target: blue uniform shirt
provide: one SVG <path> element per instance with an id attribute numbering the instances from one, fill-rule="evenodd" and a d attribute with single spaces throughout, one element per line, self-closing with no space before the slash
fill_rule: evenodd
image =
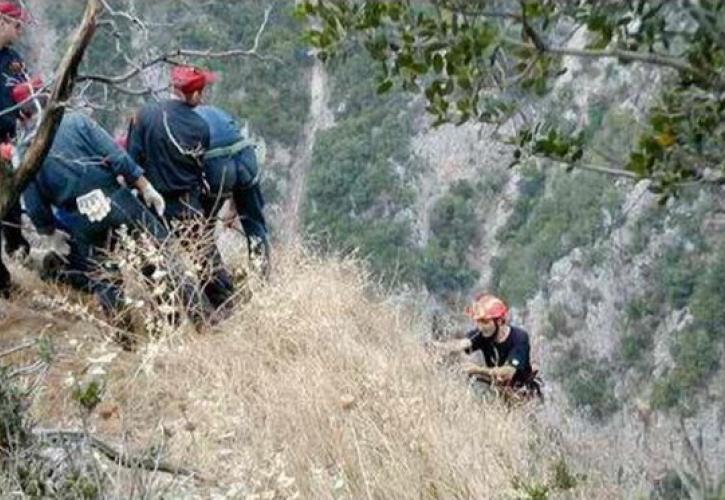
<path id="1" fill-rule="evenodd" d="M 195 112 L 193 107 L 180 100 L 167 99 L 157 103 L 148 104 L 139 111 L 130 129 L 128 141 L 128 151 L 132 158 L 143 167 L 150 181 L 161 194 L 173 196 L 200 191 L 203 184 L 202 155 L 209 148 L 210 140 L 209 125 Z"/>
<path id="2" fill-rule="evenodd" d="M 23 192 L 23 198 L 27 212 L 39 232 L 47 234 L 55 229 L 51 206 L 71 211 L 77 210 L 75 199 L 96 189 L 111 191 L 118 187 L 116 176 L 122 176 L 130 187 L 143 175 L 143 170 L 121 149 L 115 144 L 111 136 L 89 117 L 79 112 L 65 113 L 58 129 L 52 146 L 41 168 Z"/>
<path id="3" fill-rule="evenodd" d="M 259 168 L 255 151 L 253 146 L 249 146 L 231 156 L 225 156 L 205 160 L 204 165 L 205 174 L 210 186 L 211 195 L 228 194 L 235 188 L 247 189 L 256 181 Z M 244 139 L 238 121 L 228 113 L 214 106 L 198 106 L 195 110 L 208 124 L 210 132 L 210 149 L 230 146 Z"/>

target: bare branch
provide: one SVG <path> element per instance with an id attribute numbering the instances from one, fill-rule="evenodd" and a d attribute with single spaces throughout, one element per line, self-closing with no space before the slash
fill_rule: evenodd
<path id="1" fill-rule="evenodd" d="M 181 64 L 176 58 L 183 57 L 216 58 L 243 57 L 250 57 L 265 61 L 273 61 L 283 65 L 283 60 L 275 56 L 265 56 L 258 52 L 261 37 L 268 23 L 273 6 L 265 9 L 263 21 L 257 31 L 252 47 L 248 49 L 233 49 L 221 51 L 215 51 L 211 49 L 203 50 L 186 49 L 182 48 L 167 52 L 136 65 L 125 73 L 114 76 L 95 74 L 79 75 L 78 81 L 94 81 L 109 85 L 117 85 L 125 82 L 136 76 L 145 70 L 160 63 L 175 64 Z M 132 93 L 131 90 L 124 93 Z"/>
<path id="2" fill-rule="evenodd" d="M 620 168 L 610 167 L 598 165 L 586 164 L 555 159 L 541 155 L 531 155 L 533 157 L 572 167 L 579 170 L 585 170 L 612 176 L 628 178 L 637 181 L 647 179 L 639 175 L 634 172 Z M 677 182 L 675 185 L 681 187 L 686 187 L 696 185 L 706 185 L 725 186 L 725 176 L 712 176 L 710 177 L 704 177 L 686 181 Z"/>
<path id="3" fill-rule="evenodd" d="M 38 342 L 34 340 L 32 341 L 28 341 L 13 347 L 7 350 L 0 352 L 0 358 L 4 357 L 28 348 L 31 347 Z"/>
<path id="4" fill-rule="evenodd" d="M 562 160 L 558 160 L 548 157 L 540 155 L 531 155 L 535 157 L 554 162 L 563 165 L 571 166 L 577 169 L 590 171 L 619 177 L 623 177 L 635 180 L 642 180 L 636 173 L 627 170 L 597 165 L 575 163 Z"/>
<path id="5" fill-rule="evenodd" d="M 191 469 L 177 466 L 156 459 L 145 457 L 130 457 L 112 446 L 97 438 L 83 431 L 78 431 L 58 429 L 34 429 L 33 434 L 47 440 L 63 440 L 82 441 L 87 439 L 90 445 L 108 458 L 116 463 L 129 468 L 141 468 L 155 472 L 163 472 L 178 475 L 194 477 L 199 480 L 204 481 L 200 473 Z"/>
<path id="6" fill-rule="evenodd" d="M 17 376 L 24 376 L 36 373 L 47 368 L 48 365 L 44 362 L 39 360 L 32 364 L 15 369 L 9 372 L 9 377 L 13 378 Z"/>
<path id="7" fill-rule="evenodd" d="M 543 51 L 550 54 L 572 56 L 576 57 L 597 59 L 598 58 L 616 58 L 625 61 L 639 62 L 654 65 L 668 67 L 675 69 L 681 72 L 693 74 L 702 79 L 708 81 L 712 80 L 712 76 L 705 73 L 689 64 L 683 60 L 659 54 L 638 52 L 619 49 L 603 50 L 583 49 L 579 49 L 563 47 L 552 47 L 546 46 Z M 512 46 L 530 49 L 533 51 L 542 51 L 538 47 L 512 39 L 508 38 L 504 41 Z"/>

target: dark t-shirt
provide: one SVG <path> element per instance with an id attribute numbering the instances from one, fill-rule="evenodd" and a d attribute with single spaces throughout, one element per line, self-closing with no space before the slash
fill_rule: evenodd
<path id="1" fill-rule="evenodd" d="M 130 129 L 128 144 L 129 155 L 144 169 L 149 180 L 162 195 L 180 195 L 201 189 L 203 181 L 201 157 L 210 145 L 210 133 L 208 124 L 187 104 L 181 101 L 169 99 L 147 105 L 141 109 Z"/>
<path id="2" fill-rule="evenodd" d="M 530 361 L 530 347 L 529 336 L 527 332 L 517 327 L 511 326 L 509 335 L 503 343 L 496 343 L 490 338 L 484 337 L 478 329 L 473 329 L 466 334 L 471 341 L 471 348 L 465 351 L 469 354 L 474 351 L 481 350 L 487 367 L 500 367 L 506 365 L 512 366 L 517 369 L 513 379 L 514 384 L 523 383 L 529 378 L 532 372 Z"/>

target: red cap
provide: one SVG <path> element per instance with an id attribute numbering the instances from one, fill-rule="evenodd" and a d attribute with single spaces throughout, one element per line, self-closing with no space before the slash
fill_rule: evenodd
<path id="1" fill-rule="evenodd" d="M 26 11 L 16 4 L 12 2 L 6 1 L 0 1 L 0 15 L 2 15 L 23 21 L 27 21 L 29 18 Z"/>
<path id="2" fill-rule="evenodd" d="M 171 82 L 173 87 L 185 94 L 191 94 L 196 91 L 200 91 L 208 84 L 215 82 L 218 76 L 213 72 L 190 66 L 174 66 L 171 72 Z"/>
<path id="3" fill-rule="evenodd" d="M 19 83 L 14 86 L 11 91 L 11 96 L 15 104 L 25 101 L 33 94 L 43 88 L 44 84 L 41 77 L 35 76 L 29 81 Z"/>

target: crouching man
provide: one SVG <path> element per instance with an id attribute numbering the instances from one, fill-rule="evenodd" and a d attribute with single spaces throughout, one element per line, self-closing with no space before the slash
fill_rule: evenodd
<path id="1" fill-rule="evenodd" d="M 165 212 L 165 201 L 146 178 L 143 171 L 126 153 L 116 146 L 111 136 L 90 118 L 81 112 L 66 112 L 58 128 L 51 148 L 41 167 L 24 191 L 22 197 L 27 212 L 47 248 L 64 258 L 66 263 L 58 278 L 74 287 L 95 294 L 106 312 L 114 315 L 122 304 L 122 290 L 117 284 L 98 276 L 106 245 L 113 230 L 125 225 L 132 231 L 143 231 L 157 240 L 164 240 L 169 233 L 147 205 L 160 216 Z M 32 134 L 36 114 L 41 110 L 47 97 L 35 93 L 42 86 L 39 82 L 18 84 L 11 93 L 15 102 L 24 103 L 20 111 L 19 126 L 28 134 Z M 121 176 L 127 185 L 136 187 L 146 205 L 137 198 L 128 187 L 121 186 L 116 179 Z M 197 299 L 191 288 L 185 288 L 187 306 L 191 307 Z M 57 228 L 59 219 L 68 235 Z"/>
<path id="2" fill-rule="evenodd" d="M 476 297 L 472 306 L 465 311 L 475 322 L 476 326 L 461 339 L 433 344 L 439 349 L 450 352 L 464 352 L 469 355 L 476 351 L 481 351 L 484 362 L 483 366 L 473 362 L 466 362 L 462 367 L 467 374 L 502 390 L 504 396 L 516 399 L 527 399 L 534 396 L 541 397 L 540 383 L 537 378 L 537 373 L 532 367 L 530 360 L 530 343 L 528 333 L 522 329 L 508 324 L 509 311 L 507 305 L 500 299 L 490 294 L 481 294 Z"/>

